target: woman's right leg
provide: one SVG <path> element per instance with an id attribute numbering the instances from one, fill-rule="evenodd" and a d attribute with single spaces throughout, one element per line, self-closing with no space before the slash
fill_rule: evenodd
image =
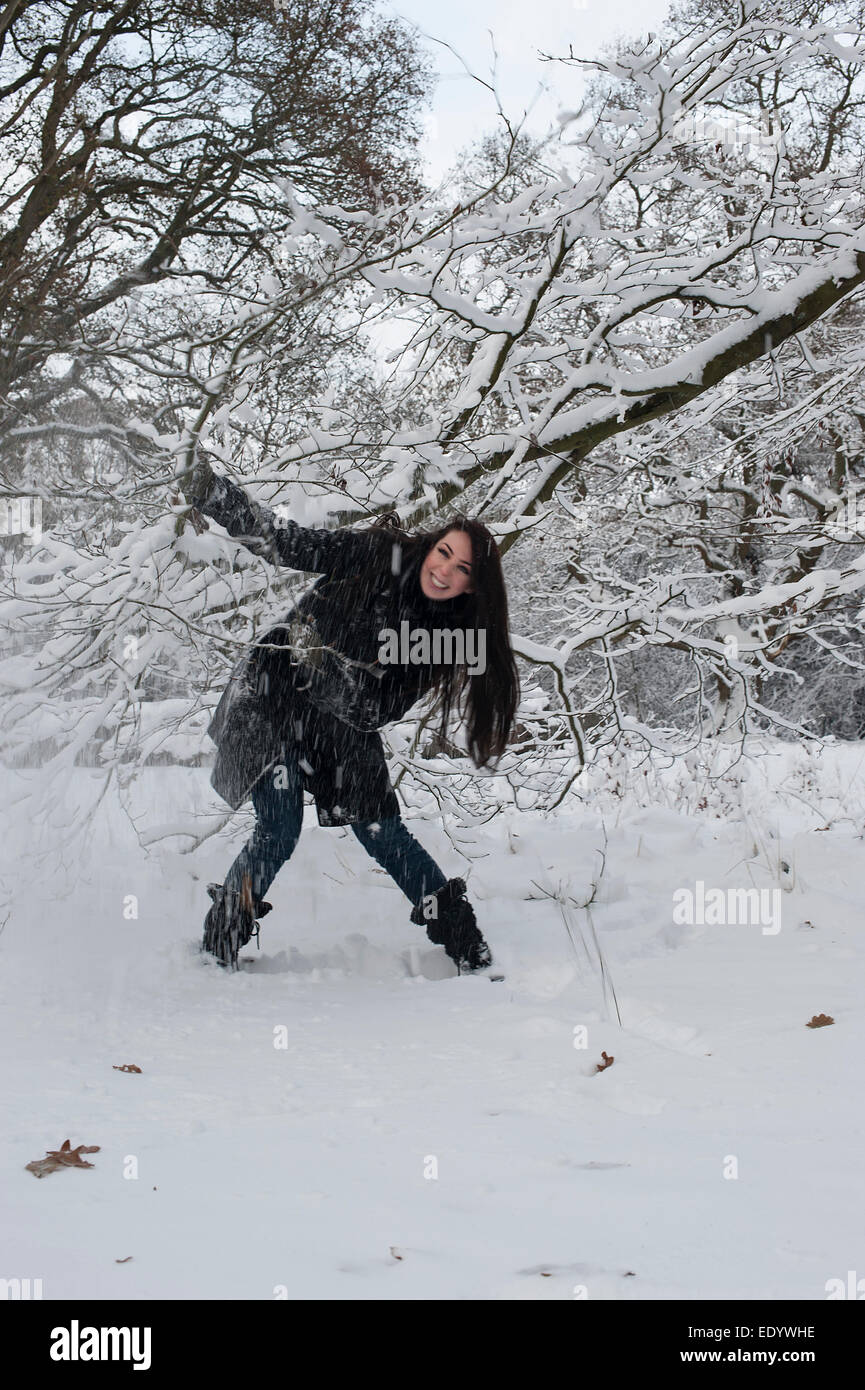
<path id="1" fill-rule="evenodd" d="M 257 817 L 255 831 L 226 874 L 225 885 L 242 893 L 244 877 L 249 876 L 255 901 L 260 903 L 282 864 L 291 856 L 299 838 L 303 815 L 303 787 L 295 749 L 286 749 L 286 761 L 268 769 L 253 786 L 251 796 Z"/>

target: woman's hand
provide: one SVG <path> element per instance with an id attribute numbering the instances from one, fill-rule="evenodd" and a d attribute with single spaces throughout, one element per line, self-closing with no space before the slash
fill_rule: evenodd
<path id="1" fill-rule="evenodd" d="M 178 479 L 178 484 L 186 500 L 191 504 L 206 497 L 212 486 L 216 476 L 208 462 L 204 459 L 198 459 L 194 467 L 183 473 Z"/>

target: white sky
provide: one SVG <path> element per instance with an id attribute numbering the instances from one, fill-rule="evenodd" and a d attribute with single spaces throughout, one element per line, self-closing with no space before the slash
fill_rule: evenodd
<path id="1" fill-rule="evenodd" d="M 540 61 L 538 51 L 566 55 L 570 43 L 576 56 L 593 56 L 618 33 L 637 35 L 657 27 L 667 14 L 668 0 L 394 0 L 389 5 L 386 0 L 381 9 L 390 9 L 422 31 L 440 77 L 428 123 L 424 150 L 431 178 L 440 178 L 460 149 L 496 123 L 496 105 L 492 93 L 468 75 L 462 63 L 486 81 L 491 81 L 495 50 L 496 84 L 504 110 L 514 122 L 530 107 L 528 126 L 541 131 L 551 126 L 558 108 L 574 109 L 580 103 L 581 81 L 575 69 Z M 450 44 L 454 53 L 434 40 Z"/>

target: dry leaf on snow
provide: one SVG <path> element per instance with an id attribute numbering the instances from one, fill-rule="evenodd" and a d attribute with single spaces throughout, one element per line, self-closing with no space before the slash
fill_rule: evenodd
<path id="1" fill-rule="evenodd" d="M 126 1064 L 122 1065 L 113 1065 L 112 1068 L 124 1072 L 137 1073 L 141 1073 L 141 1068 L 134 1064 Z"/>
<path id="2" fill-rule="evenodd" d="M 596 1071 L 601 1072 L 614 1063 L 614 1056 L 608 1056 L 605 1051 L 602 1051 L 602 1056 L 603 1062 L 596 1064 Z"/>
<path id="3" fill-rule="evenodd" d="M 814 1015 L 805 1026 L 811 1028 L 815 1028 L 834 1024 L 834 1018 L 825 1014 Z"/>
<path id="4" fill-rule="evenodd" d="M 65 1167 L 91 1168 L 95 1165 L 81 1158 L 82 1153 L 91 1153 L 100 1151 L 100 1146 L 86 1146 L 82 1144 L 73 1150 L 67 1138 L 58 1151 L 46 1151 L 46 1158 L 32 1161 L 26 1165 L 26 1169 L 39 1178 Z"/>

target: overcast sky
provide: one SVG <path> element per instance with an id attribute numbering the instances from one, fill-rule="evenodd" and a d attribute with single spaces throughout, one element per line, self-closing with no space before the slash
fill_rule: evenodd
<path id="1" fill-rule="evenodd" d="M 547 129 L 559 108 L 575 109 L 580 99 L 579 79 L 574 69 L 540 61 L 537 50 L 566 55 L 570 43 L 576 56 L 592 57 L 617 34 L 638 35 L 657 27 L 668 11 L 668 0 L 519 0 L 396 0 L 388 5 L 386 0 L 381 9 L 393 11 L 421 30 L 440 76 L 427 128 L 424 150 L 430 176 L 439 179 L 463 146 L 495 124 L 496 110 L 494 95 L 467 74 L 459 58 L 476 74 L 489 82 L 496 50 L 496 81 L 503 107 L 512 120 L 518 120 L 527 106 L 532 108 L 527 124 L 533 129 Z M 453 53 L 435 39 L 450 45 Z"/>

